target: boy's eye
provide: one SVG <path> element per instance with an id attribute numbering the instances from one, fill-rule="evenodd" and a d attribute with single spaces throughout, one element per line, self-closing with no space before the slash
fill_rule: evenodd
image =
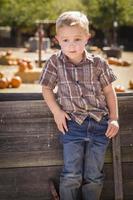
<path id="1" fill-rule="evenodd" d="M 75 41 L 81 41 L 81 39 L 80 38 L 76 38 Z"/>
<path id="2" fill-rule="evenodd" d="M 63 42 L 67 42 L 68 40 L 69 39 L 64 39 Z"/>

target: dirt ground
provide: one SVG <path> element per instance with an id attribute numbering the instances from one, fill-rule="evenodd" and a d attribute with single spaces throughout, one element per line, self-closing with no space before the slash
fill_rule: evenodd
<path id="1" fill-rule="evenodd" d="M 119 85 L 120 85 L 124 86 L 127 92 L 131 92 L 132 91 L 128 90 L 130 80 L 133 80 L 133 52 L 124 52 L 123 50 L 122 54 L 122 58 L 120 58 L 131 62 L 131 65 L 128 67 L 124 67 L 111 65 L 111 67 L 116 75 L 118 79 L 114 82 L 114 86 Z M 13 51 L 13 55 L 18 58 L 22 59 L 27 58 L 31 60 L 34 65 L 34 69 L 39 71 L 41 74 L 41 70 L 43 69 L 38 68 L 37 64 L 34 62 L 38 60 L 38 52 L 26 52 L 25 49 L 21 48 L 20 49 L 14 48 Z M 22 92 L 41 92 L 41 87 L 37 82 L 34 84 L 27 84 L 23 83 L 20 87 L 21 88 L 13 89 L 12 88 L 6 89 L 0 89 L 0 93 L 8 93 L 13 92 L 17 93 Z M 18 68 L 14 66 L 0 66 L 0 70 L 2 73 L 3 71 L 5 75 L 9 77 L 11 76 L 16 72 Z M 50 56 L 52 54 L 56 51 L 54 50 L 47 50 L 46 52 L 42 52 L 42 60 L 47 60 Z M 0 51 L 5 50 L 3 51 L 9 50 L 4 48 L 5 49 L 0 48 Z"/>
<path id="2" fill-rule="evenodd" d="M 115 87 L 116 85 L 120 85 L 124 86 L 127 91 L 128 92 L 132 92 L 133 90 L 131 91 L 127 88 L 129 88 L 129 81 L 132 80 L 133 82 L 133 52 L 123 52 L 122 55 L 122 59 L 127 61 L 131 62 L 131 65 L 128 67 L 124 67 L 111 65 L 112 68 L 117 77 L 117 79 L 114 83 Z"/>
<path id="3" fill-rule="evenodd" d="M 37 65 L 35 61 L 38 61 L 38 52 L 26 52 L 26 49 L 22 48 L 10 48 L 13 52 L 13 56 L 20 59 L 29 59 L 31 60 L 34 67 L 34 70 L 40 73 L 41 74 L 42 69 L 38 67 L 38 63 Z M 29 84 L 25 83 L 21 84 L 22 85 L 18 88 L 14 88 L 0 89 L 0 93 L 20 93 L 20 92 L 24 93 L 41 92 L 41 87 L 38 83 L 37 85 L 37 81 L 36 79 L 35 84 L 27 83 Z M 3 72 L 5 76 L 9 78 L 13 76 L 18 70 L 18 66 L 0 65 L 0 72 Z M 47 60 L 54 51 L 53 50 L 49 50 L 46 52 L 42 51 L 42 60 Z M 0 51 L 6 51 L 10 49 L 8 48 L 0 48 Z M 39 80 L 39 77 L 38 78 Z"/>

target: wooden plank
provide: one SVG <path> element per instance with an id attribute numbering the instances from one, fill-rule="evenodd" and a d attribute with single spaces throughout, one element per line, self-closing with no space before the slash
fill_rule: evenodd
<path id="1" fill-rule="evenodd" d="M 31 122 L 27 118 L 27 121 L 20 120 L 20 122 L 14 121 L 15 122 L 11 122 L 6 123 L 4 119 L 0 127 L 1 138 L 2 137 L 10 137 L 8 136 L 15 137 L 19 137 L 23 136 L 24 137 L 32 135 L 41 136 L 41 135 L 50 134 L 59 135 L 57 128 L 54 122 L 53 123 L 53 119 L 49 119 L 51 118 L 45 120 L 45 118 L 42 119 L 44 120 L 34 120 Z M 17 127 L 16 125 L 17 123 Z"/>
<path id="2" fill-rule="evenodd" d="M 58 150 L 54 151 L 55 150 L 51 150 L 47 151 L 42 151 L 24 152 L 18 152 L 4 153 L 0 154 L 0 168 L 20 167 L 24 167 L 39 166 L 49 166 L 56 165 L 54 166 L 62 165 L 63 163 L 62 155 L 62 151 Z"/>
<path id="3" fill-rule="evenodd" d="M 43 93 L 29 93 L 31 94 L 27 93 L 4 93 L 0 94 L 0 101 L 14 101 L 18 100 L 16 101 L 22 100 L 20 101 L 25 100 L 41 100 L 43 99 L 42 94 Z M 131 93 L 118 93 L 117 95 L 119 100 L 120 99 L 124 99 L 124 100 L 133 96 L 133 92 L 129 92 Z"/>
<path id="4" fill-rule="evenodd" d="M 21 101 L 19 102 L 7 102 L 1 103 L 0 101 L 0 108 L 1 112 L 0 115 L 0 125 L 1 123 L 0 129 L 1 135 L 5 134 L 6 136 L 8 132 L 15 134 L 13 133 L 20 134 L 29 134 L 33 132 L 37 132 L 37 133 L 42 131 L 42 134 L 45 128 L 52 127 L 53 130 L 56 127 L 54 121 L 50 112 L 46 105 L 41 101 L 31 101 L 25 102 Z M 124 112 L 121 118 L 120 116 L 120 132 L 123 133 L 132 133 L 133 129 L 133 125 L 132 121 L 133 115 L 133 111 L 131 116 L 130 116 L 125 113 Z M 124 119 L 123 115 L 124 116 L 126 117 Z M 26 128 L 24 130 L 23 126 L 24 127 Z M 53 126 L 52 124 L 48 123 L 53 123 Z M 131 108 L 130 111 L 132 111 Z"/>
<path id="5" fill-rule="evenodd" d="M 24 124 L 30 127 L 30 122 L 33 126 L 34 124 L 35 123 L 41 125 L 41 121 L 43 125 L 43 123 L 48 120 L 54 121 L 50 112 L 48 108 L 44 102 L 42 101 L 17 101 L 13 102 L 0 102 L 0 111 L 1 109 L 0 116 L 0 121 L 1 125 L 0 128 L 0 132 L 2 132 L 2 128 L 3 126 L 4 131 L 7 126 L 8 122 L 9 124 L 9 128 L 8 126 L 7 131 L 13 125 L 15 126 L 16 122 L 19 126 L 20 123 L 23 127 L 24 125 Z M 132 121 L 133 117 L 133 108 L 127 109 L 124 111 L 123 107 L 119 110 L 123 110 L 121 114 L 120 115 L 120 131 L 123 130 L 132 131 L 133 129 L 133 125 Z M 129 110 L 132 113 L 130 114 L 129 115 Z M 27 129 L 29 127 L 26 127 L 26 131 Z"/>
<path id="6" fill-rule="evenodd" d="M 62 148 L 62 147 L 59 141 L 59 133 L 54 133 L 53 129 L 52 131 L 47 129 L 46 128 L 46 132 L 40 133 L 41 132 L 36 132 L 33 134 L 32 135 L 28 134 L 23 135 L 23 136 L 19 134 L 13 135 L 11 134 L 7 136 L 8 135 L 4 136 L 6 135 L 0 137 L 0 153 L 17 152 L 22 152 L 41 151 L 46 151 L 50 149 L 55 151 Z M 122 151 L 127 147 L 127 153 L 129 153 L 128 150 L 129 149 L 133 150 L 133 134 L 128 134 L 126 135 L 121 135 L 120 141 L 121 143 L 121 147 Z M 110 142 L 109 149 L 111 149 L 111 144 Z M 125 152 L 126 154 L 125 149 L 124 151 Z"/>
<path id="7" fill-rule="evenodd" d="M 127 146 L 132 147 L 133 145 L 133 132 L 129 131 L 130 132 L 126 131 L 120 131 L 120 139 L 121 149 L 123 147 L 127 147 L 125 146 L 129 147 Z"/>
<path id="8" fill-rule="evenodd" d="M 130 162 L 126 162 L 122 163 L 122 171 L 123 179 L 126 181 L 133 181 L 133 169 L 132 171 L 133 167 L 133 162 L 129 163 Z M 113 175 L 114 174 L 112 164 L 110 163 L 105 163 L 104 166 L 105 176 L 105 180 L 109 180 L 107 181 L 112 180 L 112 181 L 114 180 Z M 132 192 L 133 194 L 133 189 Z"/>
<path id="9" fill-rule="evenodd" d="M 50 151 L 48 150 L 54 151 L 52 150 L 59 151 L 57 150 L 61 149 L 61 145 L 58 140 L 58 138 L 56 134 L 49 132 L 42 135 L 23 136 L 19 136 L 13 137 L 11 136 L 7 137 L 5 136 L 0 138 L 0 153 L 20 152 L 24 152 L 41 151 Z"/>
<path id="10" fill-rule="evenodd" d="M 62 166 L 52 166 L 50 167 L 34 167 L 22 168 L 18 168 L 0 169 L 0 196 L 2 200 L 34 200 L 51 200 L 51 197 L 49 185 L 49 179 L 53 179 L 56 184 L 56 187 L 58 191 L 59 183 L 59 177 L 61 170 Z M 113 174 L 112 165 L 105 165 L 104 169 L 105 173 L 105 178 L 104 187 L 102 193 L 102 200 L 114 200 L 113 178 Z M 133 189 L 132 191 L 133 185 L 133 172 L 130 178 L 130 173 L 126 172 L 132 170 L 133 164 L 124 163 L 123 167 L 123 173 L 125 176 L 125 180 L 123 184 L 124 188 L 124 200 L 132 200 L 133 194 Z"/>
<path id="11" fill-rule="evenodd" d="M 44 135 L 49 133 L 59 135 L 56 125 L 54 122 L 53 118 L 47 118 L 49 119 L 44 118 L 38 119 L 33 119 L 33 121 L 30 119 L 24 119 L 24 120 L 20 118 L 19 120 L 7 120 L 9 121 L 3 119 L 3 120 L 0 124 L 0 137 L 12 136 L 13 137 L 22 136 L 22 134 L 25 138 L 25 136 L 34 135 Z M 129 139 L 128 136 L 131 138 L 131 142 L 130 140 L 129 143 L 132 143 L 133 129 L 129 126 L 128 128 L 128 122 L 126 127 L 125 125 L 125 128 L 120 127 L 120 131 L 122 143 L 123 146 L 124 140 L 123 142 L 125 136 L 127 143 Z M 127 139 L 126 137 L 127 134 Z M 17 123 L 17 127 L 16 125 Z"/>
<path id="12" fill-rule="evenodd" d="M 52 145 L 51 147 L 50 145 L 47 150 L 43 151 L 30 151 L 24 152 L 22 148 L 22 152 L 6 152 L 0 153 L 0 168 L 20 167 L 41 166 L 47 166 L 58 165 L 62 165 L 63 163 L 62 154 L 62 150 L 61 148 L 57 149 L 53 149 Z M 122 163 L 127 162 L 132 163 L 133 161 L 133 147 L 127 147 L 122 149 Z M 105 163 L 112 163 L 112 158 L 111 149 L 108 149 L 105 159 Z"/>
<path id="13" fill-rule="evenodd" d="M 123 184 L 122 173 L 122 169 L 121 162 L 122 164 L 121 157 L 120 141 L 120 135 L 118 134 L 117 136 L 112 139 L 112 143 L 113 157 L 113 161 L 114 177 L 114 182 L 115 196 L 115 200 L 123 200 Z"/>
<path id="14" fill-rule="evenodd" d="M 3 93 L 1 94 L 0 95 L 0 101 L 19 101 L 26 100 L 24 101 L 29 100 L 43 100 L 43 98 L 42 93 L 29 93 L 31 94 L 27 93 Z"/>
<path id="15" fill-rule="evenodd" d="M 0 111 L 1 109 L 0 118 L 3 119 L 9 119 L 14 117 L 14 119 L 16 119 L 20 117 L 30 118 L 30 117 L 34 118 L 37 117 L 41 118 L 41 116 L 52 116 L 51 111 L 50 113 L 49 109 L 44 102 L 45 101 L 39 100 L 37 101 L 15 101 L 7 102 L 9 101 L 4 102 L 0 102 Z"/>
<path id="16" fill-rule="evenodd" d="M 41 116 L 41 113 L 40 116 L 36 118 L 28 117 L 30 118 L 23 117 L 22 119 L 21 114 L 17 119 L 13 118 L 14 119 L 9 119 L 1 118 L 0 126 L 0 130 L 1 136 L 14 136 L 21 135 L 19 136 L 26 135 L 32 135 L 36 134 L 38 135 L 39 133 L 42 134 L 50 132 L 53 133 L 54 131 L 57 135 L 58 133 L 58 131 L 55 123 L 53 118 L 51 117 L 46 118 L 46 116 Z M 133 135 L 133 125 L 132 120 L 130 120 L 126 123 L 127 122 L 120 123 L 120 133 L 121 135 L 125 134 L 129 135 Z M 17 123 L 17 127 L 16 125 Z"/>
<path id="17" fill-rule="evenodd" d="M 45 168 L 39 167 L 41 168 L 23 168 L 5 169 L 1 169 L 0 172 L 0 198 L 3 200 L 19 199 L 28 200 L 28 199 L 33 200 L 39 200 L 37 199 L 44 200 L 51 200 L 51 194 L 49 184 L 49 179 L 53 178 L 54 180 L 58 180 L 59 183 L 59 175 L 60 167 L 56 168 L 52 167 L 53 168 L 43 167 Z"/>

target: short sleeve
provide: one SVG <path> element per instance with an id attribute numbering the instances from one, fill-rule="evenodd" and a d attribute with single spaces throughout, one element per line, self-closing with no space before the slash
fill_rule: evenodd
<path id="1" fill-rule="evenodd" d="M 53 56 L 51 56 L 51 57 L 46 63 L 41 74 L 39 82 L 41 85 L 49 86 L 51 89 L 54 89 L 56 85 L 57 81 L 57 70 L 56 59 L 55 55 Z"/>
<path id="2" fill-rule="evenodd" d="M 110 67 L 108 63 L 103 59 L 101 59 L 99 63 L 100 73 L 99 78 L 102 88 L 103 88 L 115 81 L 117 78 L 115 74 L 114 74 L 112 69 Z"/>

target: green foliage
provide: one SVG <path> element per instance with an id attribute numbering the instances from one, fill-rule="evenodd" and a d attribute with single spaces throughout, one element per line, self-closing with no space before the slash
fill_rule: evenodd
<path id="1" fill-rule="evenodd" d="M 131 0 L 92 0 L 82 0 L 83 4 L 86 5 L 87 9 L 87 14 L 88 16 L 91 20 L 94 25 L 99 28 L 104 30 L 105 29 L 109 29 L 113 26 L 113 22 L 116 21 L 118 22 L 118 25 L 133 25 L 133 1 Z"/>
<path id="2" fill-rule="evenodd" d="M 49 15 L 48 15 L 50 19 L 55 19 L 63 12 L 71 10 L 78 10 L 84 12 L 85 10 L 85 5 L 82 4 L 81 0 L 65 0 L 65 3 L 64 0 L 52 0 L 48 5 L 48 7 Z"/>
<path id="3" fill-rule="evenodd" d="M 87 15 L 94 27 L 99 29 L 102 30 L 107 40 L 108 45 L 114 44 L 115 43 L 116 45 L 116 29 L 118 30 L 119 27 L 123 25 L 129 25 L 133 26 L 133 0 L 90 0 L 82 0 L 83 4 L 86 5 L 86 11 Z"/>
<path id="4" fill-rule="evenodd" d="M 17 27 L 20 29 L 25 28 L 35 27 L 36 26 L 35 21 L 41 19 L 53 19 L 55 20 L 59 14 L 60 14 L 64 11 L 71 10 L 79 10 L 85 12 L 95 27 L 99 28 L 104 30 L 109 29 L 112 27 L 114 21 L 118 21 L 118 25 L 133 25 L 133 0 L 77 0 L 64 0 L 51 0 L 0 0 L 0 25 L 7 25 Z"/>
<path id="5" fill-rule="evenodd" d="M 47 0 L 37 0 L 39 1 L 33 0 L 5 0 L 3 4 L 3 8 L 2 6 L 0 10 L 0 24 L 14 26 L 20 27 L 25 26 L 31 26 L 35 23 L 36 17 L 37 19 L 40 14 L 40 10 L 41 10 L 45 7 L 46 1 Z"/>
<path id="6" fill-rule="evenodd" d="M 34 26 L 36 21 L 37 20 L 52 19 L 56 19 L 59 14 L 64 11 L 69 10 L 84 10 L 84 7 L 80 0 L 76 0 L 70 1 L 72 0 L 66 0 L 64 5 L 64 0 L 48 0 L 50 1 L 44 0 L 1 0 L 0 3 L 0 24 L 3 25 L 7 25 L 21 27 L 27 27 Z"/>

